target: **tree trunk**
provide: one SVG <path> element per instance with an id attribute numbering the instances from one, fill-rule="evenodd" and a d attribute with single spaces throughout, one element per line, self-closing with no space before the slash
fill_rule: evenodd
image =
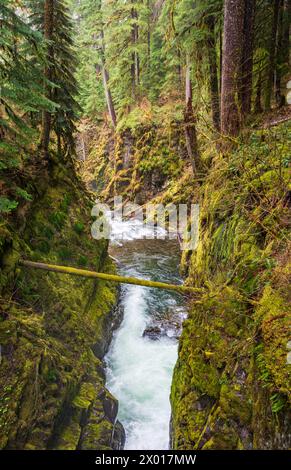
<path id="1" fill-rule="evenodd" d="M 278 24 L 279 12 L 280 0 L 273 0 L 273 16 L 272 31 L 270 39 L 269 52 L 269 58 L 268 71 L 266 91 L 265 100 L 265 109 L 268 110 L 270 109 L 271 105 L 272 92 L 274 84 L 274 74 L 276 59 L 276 50 L 277 36 Z"/>
<path id="2" fill-rule="evenodd" d="M 114 105 L 111 92 L 109 85 L 109 74 L 106 68 L 105 57 L 105 56 L 104 33 L 102 28 L 101 35 L 101 55 L 100 53 L 101 61 L 101 69 L 103 84 L 104 92 L 108 110 L 113 127 L 116 128 L 117 122 L 116 114 Z M 99 69 L 97 65 L 96 68 L 96 73 L 99 74 Z"/>
<path id="3" fill-rule="evenodd" d="M 291 0 L 281 0 L 279 16 L 279 27 L 278 31 L 277 52 L 276 81 L 275 79 L 275 93 L 277 105 L 280 107 L 286 104 L 285 94 L 282 91 L 282 77 L 289 72 L 289 67 L 290 43 L 290 32 L 291 10 Z"/>
<path id="4" fill-rule="evenodd" d="M 184 117 L 185 129 L 185 137 L 186 145 L 188 156 L 192 166 L 193 174 L 196 176 L 199 165 L 199 155 L 197 137 L 194 113 L 193 114 L 192 92 L 191 73 L 191 69 L 188 56 L 186 62 L 185 90 L 186 100 L 186 104 Z"/>
<path id="5" fill-rule="evenodd" d="M 147 0 L 148 15 L 147 34 L 147 66 L 148 70 L 150 70 L 151 54 L 151 20 L 152 18 L 150 6 L 150 0 Z"/>
<path id="6" fill-rule="evenodd" d="M 284 52 L 284 63 L 286 67 L 286 71 L 288 72 L 290 63 L 290 37 L 291 15 L 291 0 L 285 0 L 284 5 L 284 11 L 283 38 L 282 49 Z"/>
<path id="7" fill-rule="evenodd" d="M 135 98 L 136 96 L 136 90 L 139 84 L 140 80 L 140 61 L 138 52 L 135 50 L 132 54 L 131 74 L 132 84 L 133 97 Z M 133 21 L 131 36 L 133 45 L 136 46 L 138 42 L 139 36 L 138 19 L 138 15 L 136 10 L 134 6 L 133 6 L 131 10 L 131 17 Z M 135 0 L 131 1 L 132 5 L 136 4 L 135 3 Z"/>
<path id="8" fill-rule="evenodd" d="M 181 98 L 183 95 L 183 68 L 181 64 L 182 60 L 181 59 L 181 52 L 179 48 L 178 47 L 177 52 L 178 62 L 177 67 L 178 83 L 180 87 L 181 93 L 180 92 Z"/>
<path id="9" fill-rule="evenodd" d="M 223 50 L 223 32 L 222 23 L 220 29 L 219 49 L 219 88 L 220 96 L 221 98 L 222 84 L 222 68 Z"/>
<path id="10" fill-rule="evenodd" d="M 256 89 L 255 108 L 255 113 L 259 114 L 260 113 L 263 111 L 261 101 L 262 83 L 262 71 L 260 70 L 257 82 Z"/>
<path id="11" fill-rule="evenodd" d="M 57 147 L 58 155 L 61 156 L 62 154 L 62 147 L 61 136 L 59 132 L 57 132 Z"/>
<path id="12" fill-rule="evenodd" d="M 207 42 L 208 58 L 209 62 L 210 84 L 211 106 L 212 110 L 212 118 L 214 127 L 216 131 L 220 132 L 220 116 L 219 93 L 219 88 L 218 77 L 217 62 L 214 32 L 215 26 L 215 19 L 212 15 L 207 18 L 206 23 L 208 27 L 209 31 Z"/>
<path id="13" fill-rule="evenodd" d="M 223 134 L 231 136 L 236 136 L 240 133 L 241 121 L 240 112 L 237 105 L 237 94 L 240 83 L 240 68 L 242 53 L 243 23 L 244 0 L 225 0 L 224 13 L 224 28 L 223 47 L 222 70 L 221 110 L 221 130 Z"/>
<path id="14" fill-rule="evenodd" d="M 206 289 L 202 288 L 182 285 L 169 284 L 162 282 L 130 277 L 121 276 L 109 273 L 97 272 L 65 266 L 55 265 L 19 259 L 19 265 L 25 268 L 43 270 L 63 274 L 88 278 L 100 279 L 102 280 L 133 285 L 137 285 L 147 287 L 170 290 L 178 291 L 182 293 L 189 293 L 204 294 Z"/>
<path id="15" fill-rule="evenodd" d="M 50 83 L 48 83 L 52 81 L 52 70 L 51 65 L 53 58 L 53 46 L 51 42 L 53 38 L 54 22 L 54 0 L 45 0 L 44 7 L 44 37 L 47 42 L 47 54 L 46 58 L 47 64 L 45 68 L 45 73 L 44 73 L 46 81 L 45 84 L 45 96 L 49 99 L 51 99 L 52 92 Z M 42 114 L 42 125 L 41 146 L 45 159 L 49 160 L 49 149 L 51 126 L 51 113 L 45 109 Z"/>
<path id="16" fill-rule="evenodd" d="M 247 115 L 251 112 L 252 84 L 253 80 L 253 61 L 254 39 L 254 24 L 255 16 L 256 0 L 245 0 L 244 19 L 243 41 L 242 62 L 241 77 L 240 98 L 241 112 L 243 117 Z"/>
<path id="17" fill-rule="evenodd" d="M 111 120 L 113 127 L 116 128 L 117 122 L 117 120 L 114 106 L 111 91 L 108 84 L 109 82 L 109 75 L 104 62 L 102 64 L 102 74 L 103 84 L 105 95 L 108 110 Z"/>
<path id="18" fill-rule="evenodd" d="M 281 92 L 281 80 L 282 76 L 283 56 L 282 46 L 283 42 L 283 30 L 284 8 L 284 0 L 280 0 L 278 22 L 277 41 L 276 56 L 277 59 L 275 69 L 275 95 L 277 106 L 281 107 L 284 103 L 284 97 Z"/>

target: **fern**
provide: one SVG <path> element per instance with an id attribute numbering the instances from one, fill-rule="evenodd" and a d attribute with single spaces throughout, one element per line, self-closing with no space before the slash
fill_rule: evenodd
<path id="1" fill-rule="evenodd" d="M 11 200 L 5 197 L 0 197 L 0 213 L 8 214 L 18 207 L 18 202 L 14 200 Z"/>

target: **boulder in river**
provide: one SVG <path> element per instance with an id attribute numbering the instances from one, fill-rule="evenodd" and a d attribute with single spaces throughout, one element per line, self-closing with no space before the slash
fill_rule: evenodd
<path id="1" fill-rule="evenodd" d="M 156 326 L 150 326 L 146 328 L 143 333 L 143 337 L 148 337 L 153 340 L 159 340 L 161 336 L 165 335 L 165 333 L 160 327 Z"/>

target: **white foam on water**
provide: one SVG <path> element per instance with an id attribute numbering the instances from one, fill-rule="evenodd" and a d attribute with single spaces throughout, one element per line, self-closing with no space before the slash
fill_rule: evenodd
<path id="1" fill-rule="evenodd" d="M 147 322 L 145 299 L 147 294 L 144 288 L 137 286 L 131 286 L 128 290 L 123 301 L 124 305 L 124 320 L 114 339 L 109 353 L 107 357 L 108 364 L 107 385 L 109 389 L 119 401 L 119 413 L 118 418 L 122 423 L 126 431 L 126 449 L 148 450 L 157 449 L 168 449 L 169 443 L 169 424 L 171 412 L 169 398 L 172 374 L 177 357 L 177 342 L 162 336 L 160 340 L 154 341 L 142 336 Z"/>
<path id="2" fill-rule="evenodd" d="M 167 236 L 166 230 L 161 227 L 158 227 L 148 223 L 148 224 L 143 223 L 141 220 L 132 218 L 124 220 L 120 218 L 115 217 L 114 219 L 111 214 L 112 213 L 107 213 L 107 217 L 111 228 L 110 235 L 111 244 L 121 245 L 123 241 L 128 241 L 145 239 L 164 238 Z"/>
<path id="3" fill-rule="evenodd" d="M 143 337 L 143 333 L 151 318 L 151 305 L 156 306 L 156 299 L 153 295 L 153 290 L 138 286 L 128 286 L 125 291 L 122 301 L 124 309 L 124 318 L 120 328 L 115 333 L 109 352 L 106 357 L 107 367 L 107 387 L 119 401 L 119 409 L 118 418 L 124 426 L 126 434 L 126 449 L 147 450 L 165 450 L 169 448 L 169 426 L 171 413 L 170 400 L 169 400 L 173 369 L 177 359 L 178 343 L 176 339 L 163 336 L 155 341 L 147 337 Z M 149 235 L 148 228 L 143 226 L 140 221 L 133 220 L 112 222 L 111 242 L 120 244 L 120 235 L 123 234 L 123 240 L 138 240 Z M 142 264 L 152 256 L 151 249 L 142 254 L 140 263 L 133 262 L 130 266 L 130 259 L 126 258 L 127 264 L 122 269 L 122 275 L 132 275 L 138 277 L 145 277 Z M 162 302 L 162 308 L 181 309 L 176 303 L 174 296 L 164 294 Z M 163 271 L 167 269 L 167 265 L 161 267 L 158 263 L 154 266 Z M 122 255 L 126 249 L 126 244 L 119 250 Z M 172 255 L 170 250 L 167 256 L 171 259 Z M 160 240 L 161 245 L 168 242 Z M 155 263 L 158 257 L 155 255 Z"/>

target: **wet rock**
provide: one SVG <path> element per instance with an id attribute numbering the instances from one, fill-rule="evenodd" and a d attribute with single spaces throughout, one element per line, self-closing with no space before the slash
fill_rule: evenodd
<path id="1" fill-rule="evenodd" d="M 121 295 L 119 290 L 119 297 L 118 302 L 111 310 L 110 314 L 108 315 L 106 323 L 104 325 L 104 329 L 102 337 L 98 337 L 98 342 L 92 345 L 92 350 L 95 356 L 99 359 L 103 359 L 105 355 L 108 351 L 112 338 L 113 333 L 120 325 L 122 321 L 124 313 L 124 309 L 121 303 Z"/>
<path id="2" fill-rule="evenodd" d="M 146 328 L 143 333 L 143 337 L 148 337 L 153 340 L 159 340 L 162 335 L 163 337 L 164 333 L 158 326 L 149 326 L 151 327 Z"/>
<path id="3" fill-rule="evenodd" d="M 124 428 L 122 424 L 117 420 L 115 424 L 113 434 L 112 441 L 111 445 L 113 450 L 123 450 L 125 445 L 126 440 L 126 436 Z"/>
<path id="4" fill-rule="evenodd" d="M 105 415 L 109 421 L 113 423 L 115 422 L 118 411 L 118 402 L 107 390 L 106 396 L 103 402 L 103 407 Z"/>
<path id="5" fill-rule="evenodd" d="M 158 340 L 162 337 L 166 337 L 175 339 L 178 339 L 181 333 L 182 327 L 182 323 L 185 316 L 182 315 L 180 311 L 176 312 L 166 312 L 162 315 L 158 313 L 154 314 L 155 320 L 151 324 L 147 326 L 143 333 L 143 337 L 147 337 L 153 340 Z"/>

